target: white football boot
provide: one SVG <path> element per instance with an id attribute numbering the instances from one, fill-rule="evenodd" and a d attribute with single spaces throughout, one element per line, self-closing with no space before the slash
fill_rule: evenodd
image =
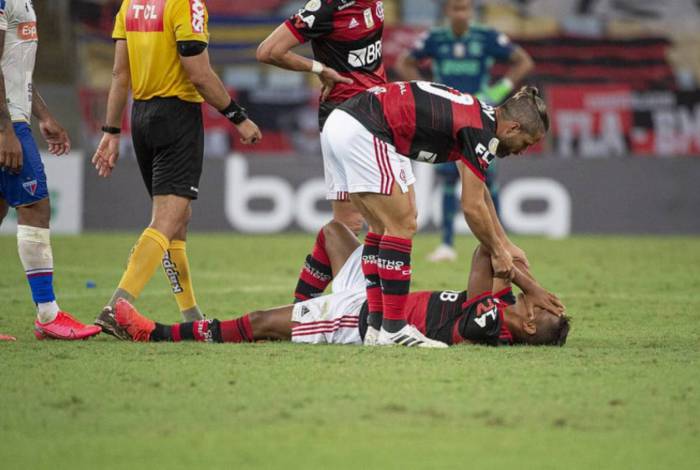
<path id="1" fill-rule="evenodd" d="M 377 346 L 377 344 L 380 332 L 376 329 L 369 325 L 365 334 L 363 345 L 366 346 Z"/>
<path id="2" fill-rule="evenodd" d="M 380 330 L 376 344 L 380 346 L 389 346 L 396 345 L 409 347 L 432 348 L 446 348 L 449 346 L 442 342 L 433 340 L 428 338 L 419 331 L 415 326 L 406 324 L 400 331 L 393 333 L 389 333 L 383 328 Z"/>
<path id="3" fill-rule="evenodd" d="M 427 260 L 434 263 L 441 262 L 452 262 L 456 261 L 458 257 L 458 253 L 454 248 L 450 246 L 445 244 L 441 244 L 432 252 L 428 255 Z"/>

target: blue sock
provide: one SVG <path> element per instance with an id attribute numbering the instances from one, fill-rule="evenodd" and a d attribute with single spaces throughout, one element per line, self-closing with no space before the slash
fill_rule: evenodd
<path id="1" fill-rule="evenodd" d="M 42 268 L 38 269 L 30 270 L 26 272 L 27 279 L 32 293 L 32 298 L 36 304 L 51 302 L 56 300 L 53 288 L 53 270 L 51 269 Z"/>

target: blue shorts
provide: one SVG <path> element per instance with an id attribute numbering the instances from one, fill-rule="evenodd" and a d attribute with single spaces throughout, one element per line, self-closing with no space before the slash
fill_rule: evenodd
<path id="1" fill-rule="evenodd" d="M 15 174 L 4 168 L 0 168 L 0 198 L 5 200 L 12 207 L 25 206 L 33 204 L 49 196 L 44 168 L 38 148 L 31 132 L 31 127 L 26 123 L 13 123 L 15 133 L 21 145 L 23 154 L 23 164 L 20 174 Z"/>

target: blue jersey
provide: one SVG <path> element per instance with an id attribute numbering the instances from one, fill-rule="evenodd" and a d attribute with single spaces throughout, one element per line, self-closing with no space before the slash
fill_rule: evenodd
<path id="1" fill-rule="evenodd" d="M 432 60 L 433 81 L 442 83 L 465 93 L 477 93 L 488 85 L 490 80 L 490 70 L 496 60 L 508 60 L 513 52 L 514 46 L 506 35 L 488 27 L 478 24 L 471 24 L 467 32 L 459 37 L 455 36 L 451 27 L 436 27 L 423 34 L 416 43 L 411 51 L 411 56 L 417 60 L 428 59 Z"/>

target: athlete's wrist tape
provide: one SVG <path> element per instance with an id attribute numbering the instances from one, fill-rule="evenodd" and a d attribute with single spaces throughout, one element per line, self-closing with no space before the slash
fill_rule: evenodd
<path id="1" fill-rule="evenodd" d="M 239 105 L 232 99 L 231 100 L 230 104 L 219 112 L 235 125 L 239 125 L 244 121 L 248 119 L 248 116 L 245 109 Z"/>
<path id="2" fill-rule="evenodd" d="M 312 63 L 311 72 L 317 75 L 319 75 L 323 72 L 324 68 L 324 65 L 320 62 L 313 60 Z"/>
<path id="3" fill-rule="evenodd" d="M 121 133 L 121 129 L 118 127 L 114 127 L 105 125 L 100 128 L 103 132 L 111 134 L 116 135 Z"/>

